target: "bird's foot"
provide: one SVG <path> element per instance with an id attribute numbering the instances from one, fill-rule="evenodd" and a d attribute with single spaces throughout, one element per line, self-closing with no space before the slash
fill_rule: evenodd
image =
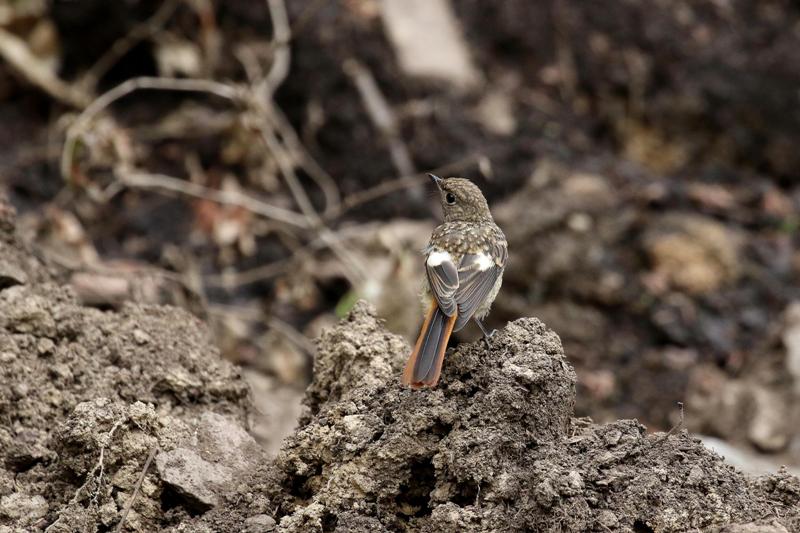
<path id="1" fill-rule="evenodd" d="M 474 318 L 475 322 L 479 327 L 484 336 L 483 338 L 486 345 L 488 349 L 493 348 L 490 341 L 497 331 L 498 330 L 494 329 L 489 333 L 481 321 L 480 319 Z"/>
<path id="2" fill-rule="evenodd" d="M 491 349 L 492 347 L 491 340 L 494 336 L 497 331 L 498 330 L 494 329 L 489 332 L 484 331 L 483 333 L 484 333 L 483 339 L 487 347 L 487 349 Z"/>

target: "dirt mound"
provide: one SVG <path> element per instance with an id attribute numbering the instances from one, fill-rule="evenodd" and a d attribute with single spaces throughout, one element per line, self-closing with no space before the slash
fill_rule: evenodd
<path id="1" fill-rule="evenodd" d="M 558 336 L 536 319 L 515 320 L 495 336 L 489 349 L 481 342 L 461 345 L 449 352 L 440 388 L 414 392 L 400 386 L 398 376 L 409 347 L 401 338 L 388 332 L 369 305 L 359 302 L 347 318 L 320 337 L 313 381 L 308 390 L 300 426 L 274 461 L 268 461 L 245 428 L 249 405 L 247 389 L 234 367 L 220 359 L 198 319 L 170 307 L 127 305 L 115 313 L 79 306 L 70 291 L 49 280 L 44 266 L 24 254 L 4 221 L 0 240 L 17 251 L 17 260 L 29 261 L 29 280 L 17 274 L 0 289 L 0 356 L 3 376 L 0 391 L 0 533 L 29 531 L 78 532 L 112 531 L 123 521 L 122 531 L 216 532 L 586 530 L 682 531 L 688 528 L 785 531 L 800 528 L 800 480 L 783 472 L 755 480 L 744 476 L 685 433 L 649 435 L 637 421 L 625 420 L 601 426 L 573 416 L 576 376 L 566 359 Z"/>
<path id="2" fill-rule="evenodd" d="M 251 479 L 248 493 L 266 495 L 271 502 L 265 507 L 247 504 L 237 511 L 218 508 L 191 523 L 199 530 L 236 531 L 246 527 L 246 517 L 268 512 L 276 530 L 296 532 L 315 531 L 681 531 L 689 529 L 744 531 L 751 525 L 765 531 L 793 530 L 800 519 L 794 508 L 800 500 L 800 479 L 782 473 L 752 481 L 681 430 L 671 434 L 647 434 L 644 427 L 632 419 L 599 426 L 586 419 L 572 419 L 576 376 L 564 356 L 559 339 L 537 319 L 519 319 L 493 337 L 491 351 L 481 342 L 461 345 L 448 354 L 440 388 L 415 392 L 400 387 L 397 376 L 408 348 L 398 337 L 387 333 L 369 305 L 359 304 L 347 319 L 321 337 L 316 364 L 319 368 L 306 399 L 308 411 L 296 433 L 287 440 L 275 464 Z"/>
<path id="3" fill-rule="evenodd" d="M 238 429 L 252 441 L 243 428 L 249 409 L 248 390 L 235 367 L 221 360 L 201 322 L 184 311 L 168 307 L 127 305 L 118 313 L 79 306 L 70 290 L 53 282 L 44 266 L 24 250 L 13 235 L 13 212 L 0 200 L 0 370 L 0 531 L 29 531 L 47 527 L 49 531 L 102 531 L 119 522 L 148 456 L 160 450 L 159 456 L 198 446 L 209 449 L 208 441 L 198 444 L 199 436 L 223 425 L 228 439 Z M 187 494 L 181 481 L 167 478 L 159 462 L 158 475 L 153 467 L 142 482 L 136 502 L 126 519 L 127 528 L 138 531 L 156 531 L 180 515 L 203 506 L 212 496 L 198 503 L 194 491 Z M 220 469 L 225 492 L 232 490 L 234 474 L 244 468 L 232 459 L 215 455 L 203 458 L 207 467 Z M 241 443 L 232 450 L 245 449 L 247 443 Z"/>

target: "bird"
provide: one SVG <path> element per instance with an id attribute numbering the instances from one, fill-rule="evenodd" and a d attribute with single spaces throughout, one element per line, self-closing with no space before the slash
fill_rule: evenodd
<path id="1" fill-rule="evenodd" d="M 423 285 L 422 297 L 425 315 L 419 336 L 405 366 L 401 383 L 414 389 L 437 386 L 450 335 L 464 327 L 472 320 L 478 325 L 488 346 L 495 331 L 488 332 L 482 323 L 501 287 L 503 272 L 508 259 L 507 238 L 494 221 L 487 202 L 479 187 L 468 179 L 456 177 L 443 178 L 428 174 L 438 189 L 445 221 L 434 230 L 428 245 L 423 249 L 426 276 Z"/>

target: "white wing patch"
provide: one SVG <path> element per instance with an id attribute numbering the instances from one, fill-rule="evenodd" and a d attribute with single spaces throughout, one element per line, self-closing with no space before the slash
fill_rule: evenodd
<path id="1" fill-rule="evenodd" d="M 445 251 L 434 251 L 429 254 L 427 261 L 427 265 L 431 267 L 435 267 L 439 266 L 446 261 L 452 261 L 451 255 Z"/>
<path id="2" fill-rule="evenodd" d="M 480 253 L 482 254 L 477 254 L 477 263 L 479 271 L 485 271 L 494 266 L 494 261 L 491 256 L 485 253 Z"/>

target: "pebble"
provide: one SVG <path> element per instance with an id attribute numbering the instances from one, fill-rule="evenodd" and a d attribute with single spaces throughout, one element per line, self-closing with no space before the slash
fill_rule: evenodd
<path id="1" fill-rule="evenodd" d="M 598 516 L 598 522 L 603 526 L 607 528 L 615 528 L 618 524 L 618 519 L 612 511 L 608 510 L 601 510 Z"/>
<path id="2" fill-rule="evenodd" d="M 254 533 L 269 532 L 274 530 L 276 526 L 276 521 L 271 516 L 264 514 L 260 514 L 249 517 L 245 521 L 245 533 Z"/>
<path id="3" fill-rule="evenodd" d="M 135 342 L 140 345 L 143 345 L 151 342 L 151 337 L 147 333 L 140 329 L 135 329 L 132 334 Z"/>
<path id="4" fill-rule="evenodd" d="M 46 500 L 40 495 L 29 495 L 24 493 L 16 492 L 0 498 L 0 516 L 5 517 L 22 522 L 32 522 L 46 516 L 49 506 Z"/>

